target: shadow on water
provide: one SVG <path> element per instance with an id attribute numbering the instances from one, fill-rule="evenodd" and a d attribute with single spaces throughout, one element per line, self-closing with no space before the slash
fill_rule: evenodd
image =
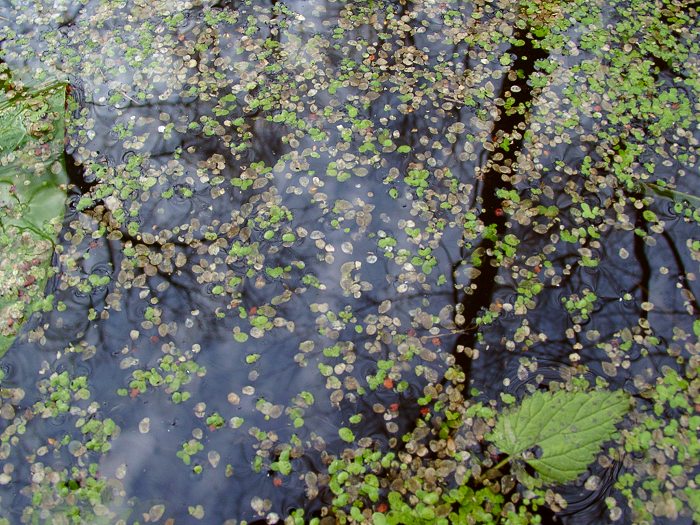
<path id="1" fill-rule="evenodd" d="M 533 103 L 533 95 L 527 81 L 535 70 L 535 61 L 546 58 L 547 54 L 530 35 L 528 27 L 514 31 L 514 38 L 524 42 L 523 46 L 512 46 L 508 51 L 517 57 L 503 82 L 499 96 L 503 101 L 511 97 L 514 101 L 510 106 L 523 109 L 508 116 L 502 107 L 491 132 L 494 149 L 487 157 L 485 165 L 481 166 L 478 205 L 482 208 L 478 218 L 483 225 L 491 225 L 496 228 L 474 248 L 472 254 L 463 249 L 461 256 L 463 260 L 453 267 L 453 273 L 457 271 L 457 266 L 466 260 L 474 253 L 480 255 L 479 275 L 472 281 L 471 292 L 463 297 L 458 310 L 464 319 L 462 323 L 467 329 L 457 339 L 453 353 L 457 364 L 469 379 L 473 362 L 468 353 L 473 350 L 479 334 L 477 319 L 492 303 L 499 264 L 492 253 L 497 241 L 502 239 L 506 231 L 507 217 L 503 209 L 502 199 L 498 195 L 499 188 L 508 191 L 514 189 L 508 177 L 502 175 L 501 166 L 515 170 L 522 145 L 524 133 L 528 126 L 529 109 Z"/>

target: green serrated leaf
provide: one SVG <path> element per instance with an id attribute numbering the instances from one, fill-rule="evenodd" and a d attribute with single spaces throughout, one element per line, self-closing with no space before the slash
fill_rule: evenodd
<path id="1" fill-rule="evenodd" d="M 613 436 L 616 425 L 630 408 L 629 396 L 621 391 L 572 392 L 560 391 L 552 393 L 539 391 L 523 400 L 519 406 L 505 411 L 499 416 L 494 430 L 488 437 L 499 449 L 513 458 L 523 459 L 539 473 L 543 481 L 565 483 L 576 479 L 594 459 L 602 444 Z M 522 454 L 537 446 L 542 450 L 539 458 L 524 459 Z"/>

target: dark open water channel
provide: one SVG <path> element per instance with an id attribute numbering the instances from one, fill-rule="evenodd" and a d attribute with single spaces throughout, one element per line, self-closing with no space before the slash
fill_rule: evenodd
<path id="1" fill-rule="evenodd" d="M 3 359 L 0 461 L 0 517 L 11 523 L 241 523 L 302 509 L 318 515 L 332 502 L 327 465 L 349 445 L 338 429 L 351 428 L 357 446 L 441 460 L 439 439 L 427 436 L 423 446 L 401 440 L 433 406 L 423 397 L 445 395 L 502 406 L 508 397 L 569 384 L 577 377 L 632 394 L 635 406 L 589 472 L 570 485 L 554 488 L 569 504 L 544 519 L 566 523 L 692 523 L 697 506 L 698 309 L 700 238 L 697 210 L 700 66 L 696 4 L 685 2 L 516 2 L 138 1 L 28 2 L 0 0 L 0 53 L 16 78 L 65 77 L 72 89 L 66 148 L 71 186 L 48 294 L 55 294 L 54 310 L 32 318 Z M 480 440 L 492 422 L 467 420 L 448 439 L 486 458 L 497 453 Z M 650 394 L 665 377 L 686 381 L 671 401 Z M 642 447 L 630 444 L 650 419 L 662 422 Z M 67 409 L 56 408 L 54 392 L 70 390 Z M 453 364 L 467 375 L 460 394 L 453 382 Z M 279 457 L 290 459 L 291 471 L 278 470 Z"/>

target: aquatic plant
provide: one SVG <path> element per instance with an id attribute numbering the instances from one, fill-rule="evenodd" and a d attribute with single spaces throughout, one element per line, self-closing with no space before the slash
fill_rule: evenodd
<path id="1" fill-rule="evenodd" d="M 5 93 L 67 77 L 71 82 L 65 138 L 55 142 L 70 155 L 70 199 L 60 232 L 54 230 L 48 295 L 0 363 L 0 521 L 73 523 L 306 521 L 538 523 L 552 513 L 574 521 L 697 521 L 697 398 L 699 217 L 697 196 L 699 64 L 697 6 L 679 1 L 336 0 L 255 2 L 86 0 L 63 8 L 64 3 L 18 1 L 0 6 L 0 85 Z M 13 148 L 24 135 L 14 123 L 8 135 Z M 579 417 L 594 405 L 602 408 L 587 420 Z"/>
<path id="2" fill-rule="evenodd" d="M 0 254 L 0 344 L 0 357 L 6 352 L 20 331 L 22 326 L 35 312 L 48 311 L 52 306 L 52 296 L 44 297 L 44 287 L 54 271 L 50 264 L 63 216 L 67 178 L 63 157 L 64 123 L 66 83 L 58 81 L 47 81 L 35 87 L 14 85 L 9 71 L 5 68 L 0 73 Z"/>
<path id="3" fill-rule="evenodd" d="M 539 522 L 537 508 L 548 500 L 543 484 L 551 486 L 572 481 L 585 472 L 603 444 L 611 439 L 616 431 L 615 426 L 630 409 L 629 396 L 619 391 L 561 391 L 536 392 L 498 414 L 481 411 L 481 417 L 495 415 L 494 429 L 483 437 L 508 456 L 494 465 L 480 464 L 473 450 L 461 449 L 453 437 L 448 437 L 446 458 L 424 462 L 406 452 L 420 453 L 415 445 L 399 453 L 360 448 L 349 451 L 329 464 L 329 487 L 334 496 L 331 511 L 339 523 L 429 523 L 446 524 L 463 522 L 525 524 Z M 521 498 L 514 478 L 509 473 L 501 480 L 502 472 L 510 463 L 517 479 L 532 493 Z M 453 478 L 454 463 L 469 465 L 472 471 Z M 516 464 L 522 460 L 539 474 L 535 478 Z M 473 415 L 477 413 L 479 405 L 472 405 L 468 412 Z M 410 444 L 416 436 L 405 435 L 404 439 Z M 451 432 L 460 432 L 461 421 Z M 309 523 L 319 522 L 318 517 Z M 438 446 L 433 440 L 431 447 Z"/>

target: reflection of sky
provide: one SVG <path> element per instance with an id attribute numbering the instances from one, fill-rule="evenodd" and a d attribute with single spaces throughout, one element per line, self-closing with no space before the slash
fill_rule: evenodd
<path id="1" fill-rule="evenodd" d="M 399 398 L 369 393 L 358 406 L 351 396 L 334 408 L 317 370 L 323 348 L 335 342 L 317 333 L 320 326 L 339 327 L 310 311 L 313 304 L 323 305 L 321 310 L 338 313 L 350 305 L 360 325 L 367 315 L 379 316 L 379 303 L 388 300 L 394 305 L 385 321 L 395 317 L 400 326 L 386 328 L 401 333 L 415 325 L 416 308 L 436 314 L 450 292 L 418 283 L 409 262 L 397 264 L 383 255 L 372 235 L 380 229 L 398 240 L 392 250 L 415 249 L 398 225 L 413 221 L 414 226 L 424 225 L 405 189 L 397 199 L 387 198 L 384 180 L 391 168 L 406 169 L 405 159 L 385 160 L 343 184 L 324 178 L 325 166 L 337 153 L 333 145 L 340 132 L 328 127 L 329 141 L 319 144 L 303 137 L 295 150 L 318 149 L 321 157 L 301 159 L 302 170 L 289 158 L 265 188 L 243 192 L 232 188 L 213 200 L 209 185 L 201 181 L 202 165 L 216 152 L 226 157 L 225 177 L 238 176 L 249 163 L 262 160 L 271 167 L 279 163 L 281 153 L 291 149 L 279 141 L 288 129 L 253 116 L 253 144 L 240 161 L 234 161 L 217 140 L 178 133 L 178 126 L 210 113 L 214 103 L 178 99 L 168 86 L 186 71 L 178 66 L 179 58 L 167 58 L 172 64 L 152 87 L 152 102 L 136 103 L 136 96 L 145 79 L 130 69 L 107 79 L 91 73 L 81 78 L 86 107 L 95 123 L 88 146 L 73 147 L 75 157 L 85 162 L 92 157 L 118 173 L 134 154 L 150 153 L 143 174 L 159 178 L 149 195 L 132 195 L 124 204 L 124 208 L 137 201 L 140 232 L 172 232 L 196 218 L 200 226 L 170 237 L 176 252 L 187 255 L 188 263 L 170 273 L 146 277 L 120 254 L 121 248 L 116 241 L 92 247 L 81 272 L 88 276 L 96 262 L 109 263 L 136 279 L 111 292 L 75 298 L 64 292 L 67 312 L 51 315 L 51 324 L 63 326 L 59 338 L 49 331 L 46 348 L 62 349 L 68 341 L 84 341 L 99 349 L 89 363 L 91 380 L 100 388 L 93 394 L 109 408 L 109 415 L 124 429 L 100 464 L 104 475 L 114 475 L 122 463 L 127 466 L 123 482 L 127 494 L 146 494 L 148 502 L 187 492 L 180 508 L 167 511 L 186 515 L 188 503 L 203 503 L 207 509 L 217 508 L 222 518 L 245 514 L 252 494 L 274 496 L 265 475 L 255 476 L 250 467 L 257 445 L 246 430 L 252 425 L 279 433 L 281 443 L 289 439 L 293 430 L 286 414 L 268 423 L 254 407 L 258 398 L 289 406 L 291 395 L 310 389 L 318 401 L 305 415 L 307 426 L 294 432 L 307 439 L 317 435 L 335 449 L 339 446 L 337 431 L 355 411 L 370 412 L 373 402 L 391 403 Z M 208 226 L 235 221 L 249 201 L 252 214 L 263 198 L 274 198 L 294 213 L 291 230 L 306 229 L 308 236 L 288 248 L 263 240 L 260 232 L 251 232 L 265 256 L 265 267 L 285 266 L 291 257 L 304 262 L 306 268 L 291 281 L 272 280 L 262 274 L 241 284 L 241 305 L 248 309 L 266 303 L 286 289 L 300 287 L 300 275 L 314 275 L 326 289 L 293 293 L 289 302 L 278 305 L 276 317 L 294 323 L 292 333 L 284 326 L 242 345 L 232 341 L 231 330 L 235 325 L 248 332 L 250 325 L 226 308 L 230 298 L 217 298 L 193 270 L 215 264 L 218 271 L 228 271 L 224 252 L 213 255 L 203 248 L 190 248 L 182 243 L 190 238 L 201 239 Z M 155 367 L 162 354 L 161 345 L 168 342 L 208 370 L 205 379 L 195 379 L 186 388 L 196 400 L 207 400 L 206 414 L 218 411 L 227 419 L 236 416 L 248 421 L 242 429 L 211 432 L 191 411 L 191 403 L 174 407 L 162 394 L 145 394 L 135 399 L 115 397 L 114 390 L 126 386 L 129 370 L 115 375 L 115 366 Z M 361 382 L 376 371 L 375 361 L 395 352 L 395 344 L 375 344 L 370 355 L 365 345 L 381 339 L 379 335 L 357 335 L 349 327 L 338 332 L 339 340 L 354 342 L 353 353 L 339 379 L 354 376 Z M 175 454 L 194 427 L 205 429 L 205 449 L 196 460 L 205 467 L 204 475 L 172 476 L 171 469 L 183 470 Z M 161 322 L 174 328 L 163 338 L 153 329 L 138 328 L 149 305 L 162 308 Z M 112 65 L 125 61 L 124 50 L 108 37 L 98 44 L 98 55 L 107 54 Z M 239 495 L 224 505 L 206 504 L 222 483 Z M 113 305 L 108 318 L 83 323 L 86 307 L 102 308 L 106 302 Z M 159 244 L 140 244 L 134 239 L 125 243 L 147 258 L 159 255 Z M 192 189 L 192 198 L 159 199 L 155 196 L 171 187 Z M 301 342 L 315 340 L 316 350 L 306 355 L 307 367 L 294 362 Z M 387 103 L 395 104 L 394 95 L 386 94 L 359 115 L 369 119 Z M 354 260 L 357 268 L 350 275 L 363 291 L 354 295 L 340 273 Z M 332 102 L 326 93 L 320 92 L 307 98 L 321 110 Z M 382 418 L 365 423 L 366 432 L 382 438 Z M 393 110 L 387 116 L 401 136 L 408 136 L 401 123 L 404 119 Z M 221 464 L 214 470 L 205 463 L 208 450 L 221 453 Z M 351 88 L 338 90 L 338 99 L 358 98 L 361 92 Z M 152 420 L 148 435 L 134 429 L 145 416 Z M 132 127 L 135 139 L 120 140 L 117 130 Z M 118 91 L 123 95 L 116 111 L 106 101 Z M 245 364 L 245 355 L 254 351 L 262 356 L 255 365 Z M 230 391 L 240 395 L 241 403 L 233 407 L 225 400 Z M 234 465 L 234 474 L 228 481 L 222 474 L 226 463 Z M 177 125 L 169 140 L 162 132 L 169 121 Z M 172 153 L 180 146 L 186 153 L 175 166 Z M 432 272 L 450 274 L 449 259 L 439 259 L 445 265 Z M 290 501 L 298 500 L 300 487 L 288 489 Z M 458 229 L 447 244 L 457 250 Z M 341 228 L 331 227 L 330 218 L 342 219 Z M 105 36 L 122 25 L 112 20 Z M 134 340 L 127 335 L 134 327 L 142 333 Z M 230 80 L 238 79 L 235 67 L 226 72 Z M 187 22 L 182 32 L 196 29 L 196 22 Z M 420 395 L 418 377 L 410 395 Z M 348 166 L 362 167 L 356 160 L 346 157 Z M 336 213 L 330 211 L 339 203 L 348 207 Z M 411 118 L 404 122 L 418 128 L 421 123 Z M 215 319 L 216 310 L 227 313 L 225 319 Z M 314 14 L 304 13 L 309 28 Z M 291 55 L 287 65 L 298 63 L 299 58 Z M 245 395 L 246 387 L 254 387 L 253 395 Z M 323 185 L 314 185 L 314 172 Z M 234 273 L 246 269 L 233 265 Z M 222 34 L 222 42 L 234 40 Z M 312 187 L 317 197 L 309 199 Z M 77 251 L 86 250 L 87 240 Z"/>

